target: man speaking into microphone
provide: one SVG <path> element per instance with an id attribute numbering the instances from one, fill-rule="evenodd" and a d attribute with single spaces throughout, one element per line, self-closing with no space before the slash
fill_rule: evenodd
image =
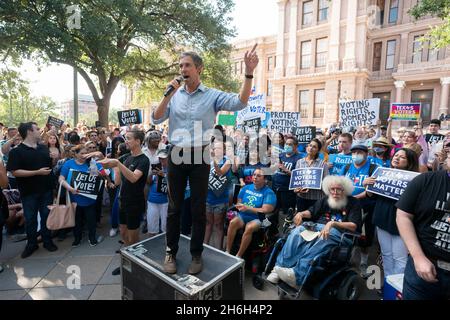
<path id="1" fill-rule="evenodd" d="M 151 116 L 154 124 L 160 124 L 169 118 L 169 141 L 172 146 L 169 157 L 168 172 L 168 189 L 169 201 L 166 234 L 166 255 L 164 263 L 165 272 L 173 274 L 177 272 L 176 259 L 180 234 L 180 217 L 183 204 L 186 186 L 189 180 L 191 200 L 192 227 L 190 249 L 192 260 L 188 270 L 191 275 L 201 272 L 203 266 L 201 257 L 206 225 L 206 204 L 210 162 L 202 156 L 210 153 L 204 149 L 209 145 L 210 139 L 206 133 L 213 128 L 217 113 L 221 111 L 237 111 L 246 107 L 251 92 L 253 73 L 259 61 L 256 51 L 256 43 L 250 52 L 246 52 L 244 57 L 245 67 L 245 79 L 239 94 L 227 93 L 207 87 L 201 83 L 200 76 L 204 67 L 202 59 L 196 52 L 185 52 L 181 54 L 179 62 L 180 71 L 182 78 L 176 78 L 170 82 L 162 100 Z M 183 79 L 184 85 L 180 86 Z M 179 134 L 184 132 L 189 134 Z"/>

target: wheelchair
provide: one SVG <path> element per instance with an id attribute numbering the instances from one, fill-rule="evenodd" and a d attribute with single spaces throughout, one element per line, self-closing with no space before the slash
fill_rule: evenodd
<path id="1" fill-rule="evenodd" d="M 253 234 L 251 242 L 243 255 L 246 270 L 252 273 L 252 282 L 254 287 L 259 290 L 263 289 L 265 280 L 263 278 L 263 273 L 272 249 L 278 238 L 278 213 L 272 213 L 266 214 L 262 213 L 258 213 L 258 217 L 262 223 L 260 229 Z M 230 254 L 236 255 L 239 249 L 244 228 L 239 230 L 236 234 Z M 233 206 L 228 210 L 225 225 L 225 235 L 227 232 L 230 221 L 237 215 L 238 211 L 239 212 L 235 206 Z M 270 225 L 266 223 L 270 221 Z"/>
<path id="2" fill-rule="evenodd" d="M 351 255 L 353 247 L 361 236 L 356 233 L 346 232 L 342 233 L 340 243 L 327 252 L 317 255 L 310 263 L 308 272 L 299 288 L 294 288 L 280 280 L 277 285 L 279 299 L 283 299 L 288 296 L 295 299 L 299 299 L 304 290 L 315 299 L 326 300 L 357 300 L 361 292 L 361 286 L 359 274 L 352 269 L 351 260 Z M 293 217 L 288 215 L 283 226 L 283 234 L 275 244 L 267 262 L 264 272 L 266 278 L 274 268 L 278 254 L 280 253 L 286 241 L 289 234 L 296 226 L 292 223 Z M 304 222 L 303 225 L 307 228 L 315 225 L 311 222 Z M 345 239 L 351 240 L 351 245 L 345 244 Z"/>

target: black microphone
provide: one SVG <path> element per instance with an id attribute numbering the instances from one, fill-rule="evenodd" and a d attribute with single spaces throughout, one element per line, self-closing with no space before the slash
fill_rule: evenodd
<path id="1" fill-rule="evenodd" d="M 164 97 L 166 97 L 170 95 L 175 89 L 174 86 L 171 85 L 170 84 L 164 93 Z M 175 79 L 180 85 L 181 83 L 184 79 L 184 77 L 182 76 L 180 76 Z"/>

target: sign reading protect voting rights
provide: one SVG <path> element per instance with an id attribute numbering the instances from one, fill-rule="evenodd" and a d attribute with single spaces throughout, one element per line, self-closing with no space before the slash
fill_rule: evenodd
<path id="1" fill-rule="evenodd" d="M 279 112 L 271 111 L 270 114 L 270 118 L 268 122 L 267 128 L 269 132 L 277 132 L 285 134 L 290 133 L 291 128 L 300 126 L 300 112 Z"/>
<path id="2" fill-rule="evenodd" d="M 291 176 L 289 188 L 290 190 L 298 188 L 317 189 L 321 189 L 322 180 L 323 172 L 323 168 L 299 168 L 301 169 L 296 169 L 291 172 Z"/>
<path id="3" fill-rule="evenodd" d="M 410 181 L 420 173 L 415 172 L 395 169 L 380 167 L 379 166 L 372 176 L 376 178 L 375 184 L 367 186 L 367 191 L 389 198 L 396 200 L 398 200 L 403 193 L 407 186 Z"/>

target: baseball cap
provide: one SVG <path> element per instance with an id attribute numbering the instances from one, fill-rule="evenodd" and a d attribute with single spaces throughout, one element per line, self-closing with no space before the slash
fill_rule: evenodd
<path id="1" fill-rule="evenodd" d="M 367 153 L 368 151 L 368 147 L 364 145 L 362 145 L 358 144 L 360 145 L 355 145 L 351 147 L 350 151 L 352 152 L 356 150 L 359 150 L 363 151 Z"/>

